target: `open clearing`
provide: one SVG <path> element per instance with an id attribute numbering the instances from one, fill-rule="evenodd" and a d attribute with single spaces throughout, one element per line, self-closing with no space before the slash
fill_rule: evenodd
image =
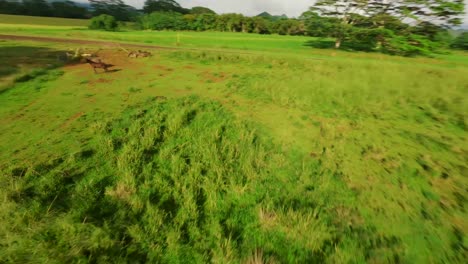
<path id="1" fill-rule="evenodd" d="M 175 32 L 116 32 L 69 31 L 45 28 L 23 28 L 22 35 L 127 41 L 180 48 L 176 50 L 154 49 L 152 58 L 130 59 L 123 50 L 92 42 L 56 43 L 21 39 L 0 41 L 0 87 L 0 176 L 2 201 L 0 211 L 0 262 L 120 262 L 195 263 L 325 263 L 463 263 L 468 257 L 466 209 L 468 161 L 467 128 L 468 54 L 459 53 L 432 58 L 404 58 L 373 54 L 316 50 L 304 45 L 311 38 L 208 33 L 183 33 L 182 42 L 177 45 Z M 67 49 L 96 50 L 106 62 L 116 65 L 114 72 L 95 74 L 88 64 L 64 64 L 59 61 Z M 7 26 L 0 25 L 3 35 L 12 33 Z"/>

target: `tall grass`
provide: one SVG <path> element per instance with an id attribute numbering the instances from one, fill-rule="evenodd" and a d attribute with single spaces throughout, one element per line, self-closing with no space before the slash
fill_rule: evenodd
<path id="1" fill-rule="evenodd" d="M 80 152 L 30 167 L 11 167 L 2 172 L 2 209 L 0 214 L 2 243 L 0 261 L 27 262 L 31 261 L 46 262 L 89 261 L 181 263 L 232 262 L 246 261 L 260 251 L 265 260 L 284 262 L 324 261 L 333 251 L 331 243 L 337 236 L 328 216 L 322 210 L 333 206 L 335 198 L 320 197 L 319 193 L 322 189 L 317 171 L 317 163 L 296 166 L 266 139 L 257 133 L 251 125 L 237 121 L 218 104 L 201 101 L 193 97 L 167 102 L 151 102 L 127 111 L 120 119 L 96 124 L 92 127 L 97 133 L 93 146 Z M 284 191 L 296 189 L 301 188 L 292 193 Z"/>

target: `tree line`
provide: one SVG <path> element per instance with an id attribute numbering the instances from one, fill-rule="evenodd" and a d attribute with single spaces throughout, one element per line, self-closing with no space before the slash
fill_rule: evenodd
<path id="1" fill-rule="evenodd" d="M 43 0 L 0 0 L 0 14 L 22 15 L 33 16 L 55 17 L 72 18 L 90 18 L 90 13 L 86 7 L 80 6 L 75 3 L 71 1 L 58 1 L 50 2 Z"/>
<path id="2" fill-rule="evenodd" d="M 90 0 L 90 8 L 84 8 L 70 1 L 48 2 L 44 0 L 0 0 L 0 13 L 81 18 L 103 16 L 93 19 L 91 27 L 95 29 L 115 30 L 118 25 L 117 21 L 133 21 L 135 28 L 147 30 L 174 30 L 213 31 L 310 36 L 323 38 L 323 41 L 314 41 L 309 44 L 318 47 L 330 47 L 366 51 L 378 51 L 391 54 L 406 55 L 428 54 L 449 46 L 465 49 L 466 34 L 462 34 L 458 39 L 454 40 L 448 29 L 460 24 L 465 5 L 464 0 L 319 0 L 298 18 L 289 18 L 285 16 L 272 16 L 266 12 L 254 17 L 249 17 L 239 14 L 219 14 L 206 7 L 183 8 L 176 0 L 146 0 L 141 11 L 125 4 L 122 0 Z M 329 39 L 334 39 L 332 44 Z"/>

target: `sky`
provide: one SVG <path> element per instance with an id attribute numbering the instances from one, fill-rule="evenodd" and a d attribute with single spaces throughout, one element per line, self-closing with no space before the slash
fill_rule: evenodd
<path id="1" fill-rule="evenodd" d="M 256 15 L 264 11 L 266 11 L 273 15 L 280 15 L 285 14 L 291 17 L 297 17 L 314 4 L 315 0 L 175 0 L 184 7 L 189 8 L 196 6 L 204 6 L 214 10 L 218 13 L 240 13 L 251 16 Z M 123 0 L 128 4 L 140 8 L 143 6 L 144 0 Z M 464 26 L 468 28 L 468 4 L 466 7 L 466 13 L 464 20 Z"/>

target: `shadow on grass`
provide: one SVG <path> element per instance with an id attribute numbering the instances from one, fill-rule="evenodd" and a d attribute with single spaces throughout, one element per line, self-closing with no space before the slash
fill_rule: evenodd
<path id="1" fill-rule="evenodd" d="M 326 39 L 314 39 L 316 40 L 311 40 L 304 43 L 304 46 L 309 47 L 320 49 L 330 49 L 337 50 L 335 47 L 335 42 L 334 40 Z M 343 42 L 338 50 L 342 51 L 353 52 L 374 52 L 366 48 L 360 47 L 355 45 L 351 45 L 347 42 Z"/>
<path id="2" fill-rule="evenodd" d="M 104 73 L 113 73 L 118 72 L 123 70 L 121 69 L 111 69 L 113 70 L 109 70 L 106 72 Z"/>
<path id="3" fill-rule="evenodd" d="M 335 41 L 326 39 L 314 39 L 316 40 L 311 40 L 304 43 L 304 46 L 316 48 L 321 49 L 334 49 L 335 47 Z"/>
<path id="4" fill-rule="evenodd" d="M 34 69 L 55 68 L 61 66 L 65 63 L 64 59 L 65 52 L 42 47 L 18 46 L 0 46 L 0 78 L 4 78 L 21 73 L 22 69 Z"/>
<path id="5" fill-rule="evenodd" d="M 49 70 L 55 69 L 64 65 L 67 63 L 66 53 L 63 51 L 42 47 L 24 46 L 7 46 L 0 46 L 0 95 L 10 89 L 14 83 L 24 82 L 45 74 Z"/>

